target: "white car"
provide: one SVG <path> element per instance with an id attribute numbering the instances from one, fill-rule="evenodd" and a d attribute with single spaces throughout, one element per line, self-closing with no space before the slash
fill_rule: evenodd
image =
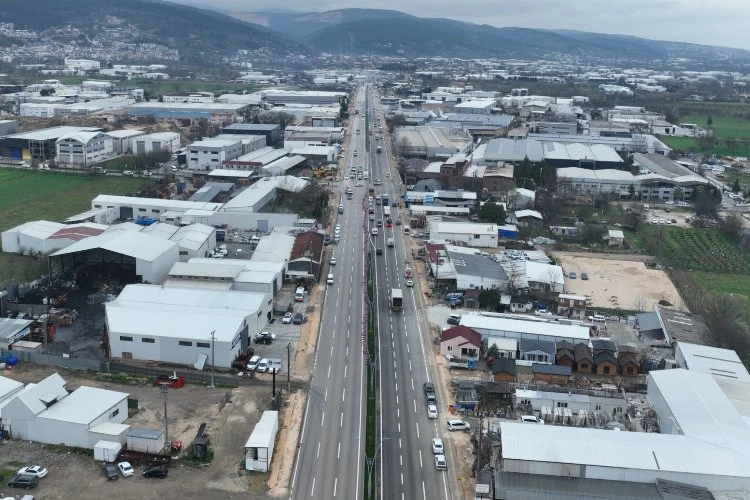
<path id="1" fill-rule="evenodd" d="M 470 431 L 470 426 L 467 422 L 462 420 L 455 419 L 453 420 L 447 420 L 447 427 L 449 431 L 463 430 Z"/>
<path id="2" fill-rule="evenodd" d="M 250 371 L 255 371 L 257 368 L 261 358 L 256 355 L 251 357 L 246 366 L 247 370 Z"/>
<path id="3" fill-rule="evenodd" d="M 329 264 L 332 265 L 336 265 L 336 259 L 335 257 L 331 257 L 330 261 L 329 259 Z"/>
<path id="4" fill-rule="evenodd" d="M 335 231 L 336 233 L 340 233 L 341 231 L 341 225 L 337 224 L 335 227 Z"/>
<path id="5" fill-rule="evenodd" d="M 282 324 L 289 324 L 292 322 L 293 314 L 290 312 L 286 312 L 288 313 L 285 313 L 282 320 Z"/>
<path id="6" fill-rule="evenodd" d="M 41 479 L 47 475 L 49 471 L 45 467 L 37 465 L 32 465 L 19 469 L 18 474 L 32 475 L 37 477 Z"/>
<path id="7" fill-rule="evenodd" d="M 349 176 L 346 176 L 345 175 L 344 180 L 349 180 Z"/>
<path id="8" fill-rule="evenodd" d="M 410 280 L 406 280 L 406 286 L 409 287 L 413 287 L 414 285 L 414 284 L 413 280 L 409 279 Z"/>
<path id="9" fill-rule="evenodd" d="M 438 417 L 438 413 L 436 405 L 428 405 L 427 408 L 427 414 L 428 418 L 434 419 Z"/>
<path id="10" fill-rule="evenodd" d="M 377 227 L 372 229 L 372 235 L 377 236 L 378 234 L 378 229 Z"/>
<path id="11" fill-rule="evenodd" d="M 440 438 L 433 438 L 432 441 L 432 449 L 434 454 L 439 455 L 444 453 L 444 444 L 442 439 Z"/>
<path id="12" fill-rule="evenodd" d="M 266 358 L 262 358 L 259 362 L 256 369 L 257 372 L 264 373 L 268 371 L 269 365 L 269 360 Z"/>
<path id="13" fill-rule="evenodd" d="M 124 477 L 129 477 L 134 475 L 134 470 L 130 463 L 126 461 L 118 462 L 117 466 L 120 472 L 123 476 Z"/>
<path id="14" fill-rule="evenodd" d="M 437 455 L 435 455 L 435 466 L 437 470 L 445 470 L 447 469 L 447 465 L 445 456 L 441 454 Z"/>

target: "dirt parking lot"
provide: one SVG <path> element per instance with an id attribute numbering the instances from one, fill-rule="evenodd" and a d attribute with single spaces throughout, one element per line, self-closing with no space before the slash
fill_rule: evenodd
<path id="1" fill-rule="evenodd" d="M 142 478 L 138 466 L 134 477 L 108 482 L 92 456 L 57 447 L 22 441 L 3 441 L 0 445 L 0 471 L 15 471 L 22 466 L 36 463 L 49 467 L 50 473 L 32 493 L 39 499 L 99 499 L 115 496 L 119 498 L 170 499 L 200 498 L 204 499 L 267 498 L 266 490 L 267 474 L 257 473 L 250 474 L 244 471 L 244 443 L 270 401 L 271 387 L 268 382 L 259 380 L 257 385 L 239 387 L 235 389 L 209 388 L 189 384 L 179 389 L 170 390 L 168 404 L 169 440 L 180 439 L 186 445 L 191 443 L 201 422 L 206 422 L 214 453 L 214 460 L 206 466 L 193 465 L 179 460 L 173 461 L 168 478 L 163 480 Z M 61 370 L 60 374 L 68 382 L 67 389 L 74 389 L 83 384 L 127 392 L 140 402 L 141 410 L 125 422 L 159 429 L 163 428 L 163 402 L 158 388 L 148 383 L 134 381 L 129 384 L 106 382 L 78 372 Z M 36 382 L 54 372 L 54 368 L 20 363 L 13 371 L 3 371 L 2 375 L 24 382 Z M 6 495 L 10 493 L 3 482 L 0 488 Z"/>
<path id="2" fill-rule="evenodd" d="M 641 260 L 622 260 L 614 256 L 608 258 L 590 255 L 579 255 L 568 253 L 555 253 L 554 256 L 563 268 L 565 275 L 565 292 L 589 296 L 592 307 L 614 308 L 649 311 L 653 309 L 653 304 L 663 299 L 678 306 L 681 302 L 678 292 L 664 271 L 647 268 Z M 576 272 L 577 279 L 569 279 L 570 272 Z M 588 280 L 582 280 L 580 275 L 584 272 L 588 274 Z"/>

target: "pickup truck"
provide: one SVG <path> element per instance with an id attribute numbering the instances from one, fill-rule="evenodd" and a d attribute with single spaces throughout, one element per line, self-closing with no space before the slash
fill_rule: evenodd
<path id="1" fill-rule="evenodd" d="M 245 371 L 249 360 L 253 357 L 254 353 L 254 348 L 248 348 L 244 353 L 240 353 L 231 364 L 232 369 L 239 371 Z"/>

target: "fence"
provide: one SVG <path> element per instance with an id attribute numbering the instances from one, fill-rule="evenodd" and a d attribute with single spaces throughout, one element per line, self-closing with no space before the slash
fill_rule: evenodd
<path id="1" fill-rule="evenodd" d="M 63 368 L 83 370 L 106 371 L 109 363 L 93 359 L 79 358 L 71 358 L 34 352 L 29 352 L 13 350 L 9 352 L 20 361 Z"/>
<path id="2" fill-rule="evenodd" d="M 175 371 L 177 376 L 184 376 L 187 383 L 211 385 L 211 376 L 210 372 L 200 372 L 185 370 L 147 367 L 130 365 L 114 362 L 108 362 L 105 371 L 112 373 L 121 373 L 155 378 L 159 375 L 170 375 Z M 243 377 L 218 373 L 214 375 L 214 384 L 218 386 L 237 387 L 240 385 L 250 385 L 254 377 Z"/>

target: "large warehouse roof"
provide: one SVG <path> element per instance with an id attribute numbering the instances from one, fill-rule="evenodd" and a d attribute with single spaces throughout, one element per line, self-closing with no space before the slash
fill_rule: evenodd
<path id="1" fill-rule="evenodd" d="M 92 250 L 98 248 L 149 262 L 153 261 L 177 244 L 161 238 L 139 232 L 129 231 L 108 231 L 99 235 L 90 237 L 76 242 L 62 250 L 56 252 L 51 256 L 57 256 Z"/>
<path id="2" fill-rule="evenodd" d="M 221 207 L 221 203 L 196 202 L 180 200 L 149 198 L 134 197 L 110 195 L 99 195 L 92 200 L 92 208 L 97 208 L 95 205 L 105 206 L 110 205 L 135 206 L 149 206 L 166 210 L 170 210 L 183 212 L 189 209 L 197 209 L 214 211 Z"/>
<path id="3" fill-rule="evenodd" d="M 634 469 L 658 472 L 678 472 L 703 475 L 707 474 L 721 476 L 747 477 L 750 472 L 750 463 L 744 457 L 725 448 L 719 447 L 685 436 L 667 434 L 627 432 L 560 426 L 546 426 L 504 422 L 500 424 L 503 459 L 549 463 L 556 463 L 612 468 Z"/>
<path id="4" fill-rule="evenodd" d="M 717 378 L 727 378 L 746 382 L 750 382 L 750 375 L 735 350 L 733 350 L 695 344 L 684 342 L 677 342 L 677 349 L 683 360 L 686 369 L 693 371 L 712 375 Z"/>
<path id="5" fill-rule="evenodd" d="M 14 134 L 4 136 L 4 139 L 10 139 L 33 140 L 39 141 L 50 140 L 55 140 L 62 136 L 72 133 L 81 132 L 91 132 L 100 131 L 103 129 L 96 127 L 58 126 Z"/>
<path id="6" fill-rule="evenodd" d="M 568 325 L 552 322 L 514 319 L 476 314 L 466 314 L 461 317 L 460 324 L 467 327 L 477 330 L 489 330 L 491 333 L 496 332 L 505 332 L 518 333 L 543 336 L 555 338 L 557 337 L 574 339 L 589 342 L 589 329 L 585 327 L 573 325 Z"/>

